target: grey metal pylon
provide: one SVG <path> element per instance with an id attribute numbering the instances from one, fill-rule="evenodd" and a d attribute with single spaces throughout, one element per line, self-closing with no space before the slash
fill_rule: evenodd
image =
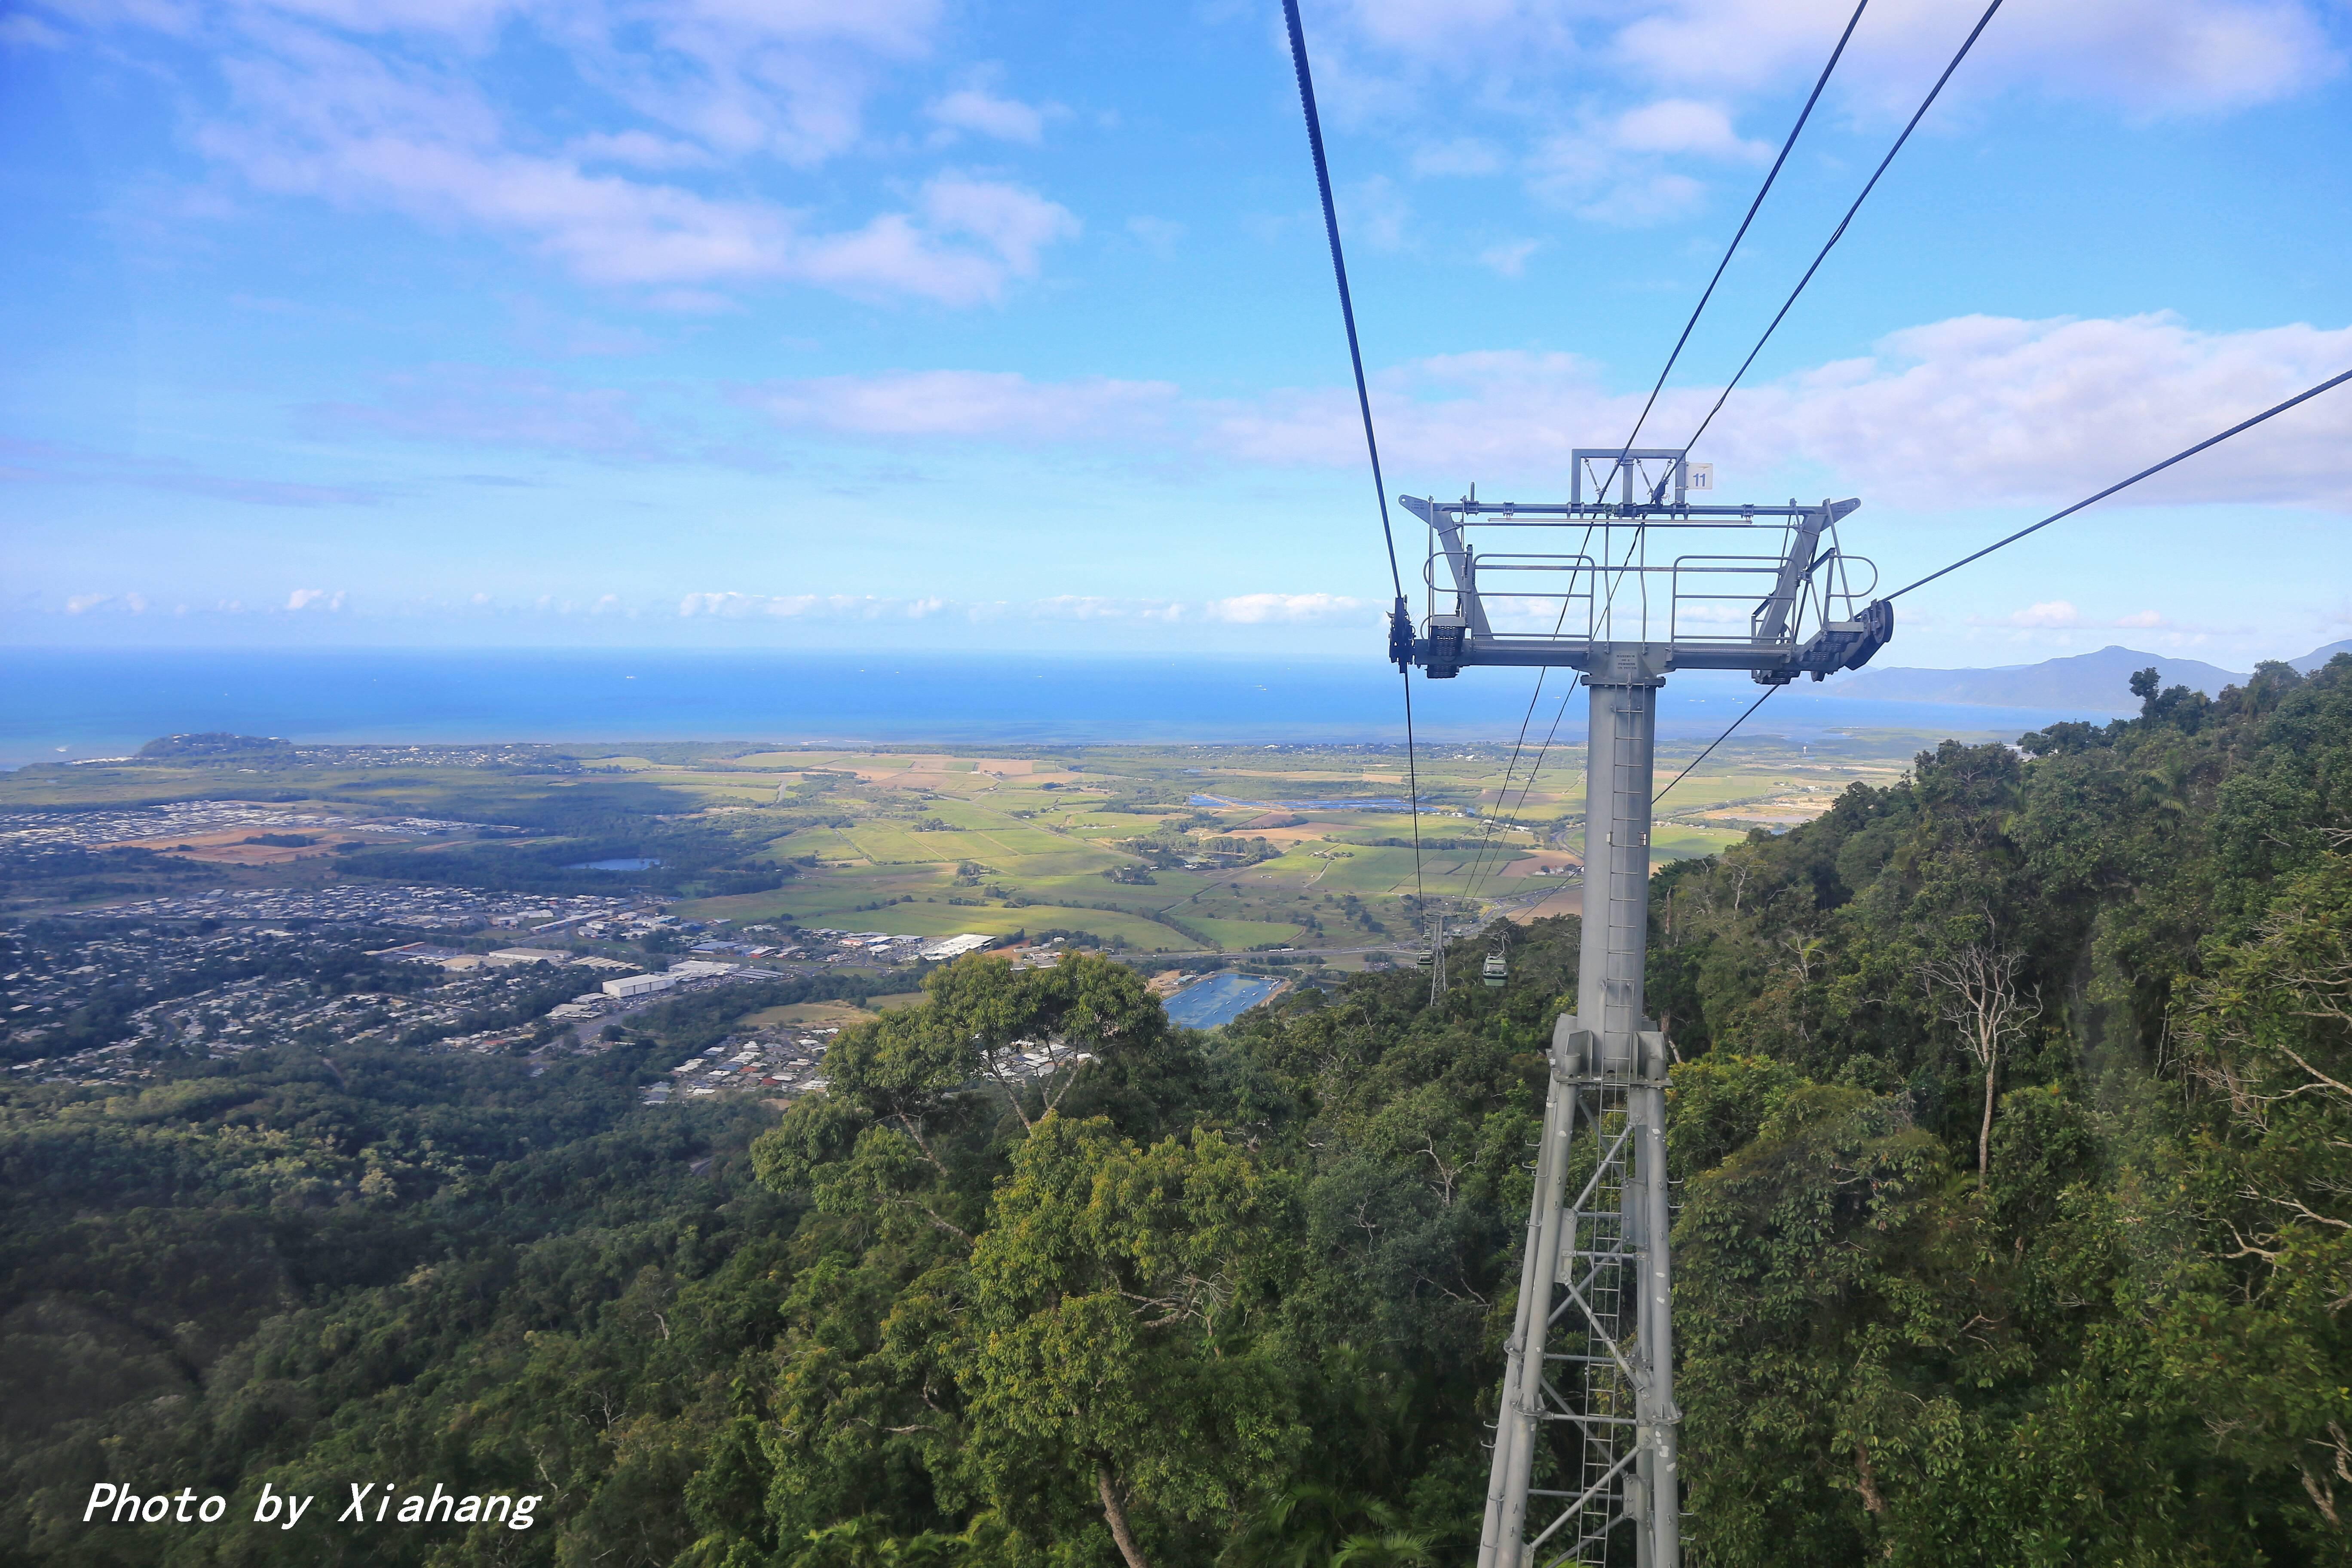
<path id="1" fill-rule="evenodd" d="M 1430 1005 L 1435 1007 L 1442 999 L 1447 987 L 1444 915 L 1441 905 L 1437 917 L 1434 942 L 1433 947 L 1433 962 L 1431 980 Z"/>
<path id="2" fill-rule="evenodd" d="M 1680 1568 L 1682 1500 L 1673 1355 L 1671 1215 L 1664 1102 L 1671 1047 L 1643 1009 L 1657 689 L 1674 668 L 1745 669 L 1767 686 L 1863 665 L 1892 637 L 1892 609 L 1882 600 L 1857 610 L 1843 555 L 1833 528 L 1858 502 L 1722 507 L 1688 504 L 1693 474 L 1680 450 L 1579 449 L 1570 501 L 1535 504 L 1400 499 L 1431 528 L 1428 611 L 1410 655 L 1434 679 L 1479 664 L 1578 668 L 1590 690 L 1584 914 L 1576 1013 L 1557 1020 L 1515 1325 L 1508 1342 L 1478 1568 L 1551 1568 L 1565 1563 Z M 1750 550 L 1761 525 L 1781 529 L 1773 554 L 1701 553 L 1682 542 L 1654 563 L 1648 537 L 1654 530 L 1738 530 Z M 1573 551 L 1536 552 L 1541 530 L 1581 529 Z M 1585 477 L 1604 463 L 1614 495 L 1584 496 Z M 1482 555 L 1473 543 L 1475 530 L 1502 533 L 1504 547 Z"/>
<path id="3" fill-rule="evenodd" d="M 1479 1568 L 1518 1568 L 1527 1561 L 1606 1563 L 1613 1538 L 1630 1532 L 1640 1568 L 1672 1568 L 1679 1563 L 1677 1422 L 1674 1403 L 1664 1095 L 1668 1047 L 1642 1008 L 1656 689 L 1664 679 L 1643 644 L 1596 647 L 1591 672 L 1584 919 L 1577 1013 L 1558 1020 L 1517 1321 L 1509 1342 Z"/>

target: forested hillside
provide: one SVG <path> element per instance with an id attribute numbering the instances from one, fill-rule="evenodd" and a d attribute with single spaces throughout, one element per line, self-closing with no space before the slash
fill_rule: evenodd
<path id="1" fill-rule="evenodd" d="M 1132 972 L 1093 958 L 1022 973 L 981 957 L 932 974 L 929 1003 L 844 1032 L 826 1062 L 832 1090 L 758 1124 L 630 1109 L 581 1081 L 567 1124 L 517 1082 L 480 1110 L 352 1112 L 351 1074 L 288 1059 L 249 1121 L 204 1086 L 79 1110 L 14 1103 L 1 1154 L 12 1199 L 8 1356 L 9 1554 L 69 1563 L 541 1563 L 803 1568 L 1465 1563 L 1472 1555 L 1551 1021 L 1573 998 L 1575 922 L 1544 921 L 1517 938 L 1506 988 L 1465 977 L 1434 1007 L 1411 973 L 1303 992 L 1211 1037 L 1173 1031 Z M 2143 681 L 2141 718 L 1926 753 L 1901 784 L 1853 788 L 1819 821 L 1662 872 L 1654 901 L 1652 1003 L 1678 1050 L 1672 1091 L 1690 1555 L 1705 1564 L 2309 1563 L 2344 1562 L 2352 1473 L 2352 657 L 2305 678 L 2273 664 L 2217 700 Z M 544 1493 L 534 1529 L 238 1526 L 262 1481 L 342 1499 L 346 1480 Z M 238 1490 L 226 1527 L 83 1526 L 82 1500 L 94 1481 Z M 1004 1053 L 1042 1034 L 1092 1055 L 1040 1090 Z"/>

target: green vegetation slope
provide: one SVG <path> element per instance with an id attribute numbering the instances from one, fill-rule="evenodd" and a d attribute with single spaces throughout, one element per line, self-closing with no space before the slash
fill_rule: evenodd
<path id="1" fill-rule="evenodd" d="M 1458 985 L 1434 1006 L 1412 974 L 1369 975 L 1265 1009 L 1210 1037 L 1173 1031 L 1130 972 L 1094 959 L 1023 973 L 975 958 L 932 974 L 929 1002 L 843 1033 L 827 1061 L 832 1091 L 782 1114 L 634 1110 L 586 1065 L 580 1079 L 392 1092 L 287 1058 L 229 1098 L 208 1079 L 121 1104 L 13 1105 L 5 1139 L 12 1280 L 0 1327 L 11 1380 L 7 1553 L 64 1562 L 1065 1565 L 1439 1563 L 1471 1553 L 1550 1023 L 1572 997 L 1575 922 L 1538 921 L 1515 942 L 1508 986 Z M 1714 1564 L 2341 1563 L 2352 1475 L 2352 658 L 2305 679 L 2274 665 L 2216 700 L 2147 685 L 2140 719 L 1927 752 L 1899 784 L 1854 786 L 1820 820 L 1660 874 L 1651 994 L 1682 1055 L 1672 1086 L 1692 1561 Z M 544 1493 L 535 1529 L 100 1529 L 77 1522 L 91 1481 L 254 1490 L 261 1481 L 341 1497 L 349 1479 Z M 1019 1072 L 1014 1042 L 1052 1035 L 1094 1058 L 1045 1091 Z"/>

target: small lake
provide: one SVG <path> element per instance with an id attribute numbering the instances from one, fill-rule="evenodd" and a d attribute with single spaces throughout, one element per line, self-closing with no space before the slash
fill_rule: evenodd
<path id="1" fill-rule="evenodd" d="M 1196 807 L 1242 807 L 1267 810 L 1361 811 L 1404 813 L 1412 811 L 1412 803 L 1406 799 L 1392 797 L 1338 797 L 1306 800 L 1244 800 L 1216 795 L 1194 794 L 1189 797 L 1189 804 Z"/>
<path id="2" fill-rule="evenodd" d="M 1180 991 L 1166 1002 L 1165 1010 L 1172 1022 L 1193 1028 L 1209 1029 L 1223 1026 L 1273 995 L 1282 984 L 1278 980 L 1229 973 L 1210 976 Z"/>
<path id="3" fill-rule="evenodd" d="M 572 864 L 563 868 L 569 869 L 589 869 L 614 872 L 640 871 L 658 867 L 663 863 L 659 858 L 618 858 Z"/>

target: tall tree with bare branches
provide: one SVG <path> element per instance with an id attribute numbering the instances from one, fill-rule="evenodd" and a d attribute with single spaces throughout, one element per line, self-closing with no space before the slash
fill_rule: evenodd
<path id="1" fill-rule="evenodd" d="M 2039 994 L 2021 990 L 2017 976 L 2022 965 L 2022 956 L 1971 942 L 1946 958 L 1927 962 L 1920 971 L 1941 1018 L 1955 1027 L 1967 1049 L 1983 1069 L 1983 1103 L 1978 1142 L 1979 1177 L 1988 1174 L 1999 1065 L 2011 1042 L 2023 1037 L 2042 1010 Z"/>

